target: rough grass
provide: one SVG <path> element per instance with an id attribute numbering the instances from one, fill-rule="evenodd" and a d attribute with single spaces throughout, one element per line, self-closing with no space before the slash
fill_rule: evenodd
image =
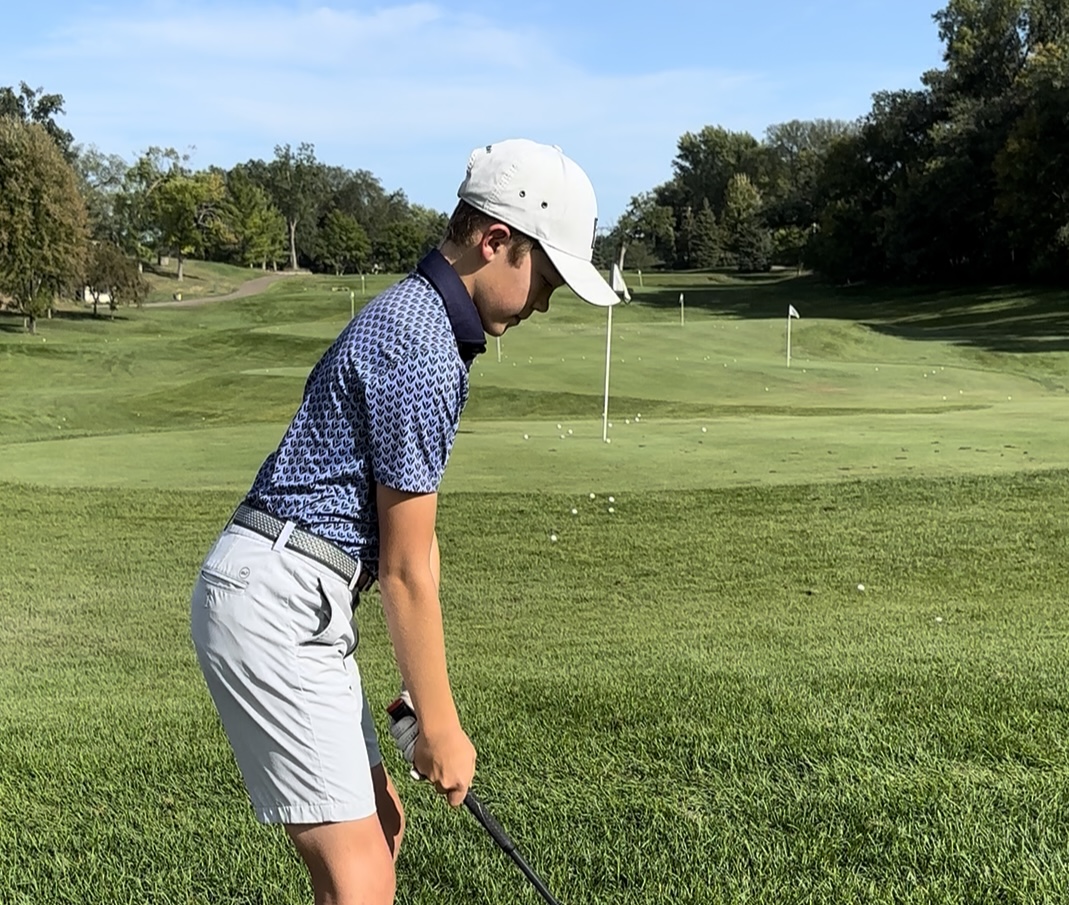
<path id="1" fill-rule="evenodd" d="M 1064 609 L 1069 472 L 1030 476 L 620 495 L 610 516 L 602 499 L 555 494 L 457 494 L 443 499 L 444 598 L 457 699 L 480 754 L 479 788 L 562 902 L 1056 902 L 1068 895 L 1064 845 L 1069 822 L 1065 641 L 1069 625 Z M 4 561 L 21 564 L 0 576 L 4 661 L 0 673 L 0 798 L 11 818 L 0 829 L 0 888 L 12 903 L 307 902 L 306 881 L 278 833 L 255 825 L 195 665 L 186 627 L 187 595 L 199 558 L 233 502 L 230 494 L 84 490 L 74 493 L 7 484 L 0 505 L 6 524 L 34 524 L 31 536 L 0 539 Z M 464 812 L 451 813 L 426 789 L 400 779 L 411 827 L 400 866 L 402 903 L 536 901 L 519 876 Z M 376 594 L 363 601 L 361 661 L 372 699 L 381 709 L 397 687 Z M 546 532 L 564 513 L 571 527 L 551 546 Z"/>
<path id="2" fill-rule="evenodd" d="M 1057 903 L 1069 898 L 1064 839 L 1069 832 L 1066 584 L 1069 488 L 1069 368 L 1062 297 L 998 287 L 974 291 L 831 289 L 806 279 L 687 274 L 651 278 L 615 316 L 611 446 L 599 442 L 605 315 L 562 297 L 552 314 L 493 344 L 472 371 L 472 396 L 440 504 L 444 602 L 454 684 L 463 718 L 480 752 L 478 788 L 562 903 Z M 286 903 L 311 901 L 305 877 L 279 831 L 256 826 L 188 642 L 187 599 L 201 557 L 297 405 L 304 373 L 347 318 L 355 282 L 293 277 L 259 297 L 196 308 L 120 311 L 115 322 L 66 311 L 28 338 L 15 318 L 0 315 L 0 563 L 0 903 Z M 537 902 L 522 878 L 465 812 L 451 812 L 389 755 L 411 818 L 399 870 L 399 903 Z M 360 663 L 379 717 L 398 686 L 375 593 L 362 606 Z M 798 306 L 792 369 L 782 361 L 786 304 Z M 678 292 L 687 292 L 687 328 L 678 327 Z"/>

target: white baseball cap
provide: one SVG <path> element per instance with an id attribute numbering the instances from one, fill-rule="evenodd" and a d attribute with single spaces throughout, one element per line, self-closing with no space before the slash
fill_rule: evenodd
<path id="1" fill-rule="evenodd" d="M 537 241 L 572 291 L 582 299 L 594 305 L 606 307 L 619 303 L 619 297 L 591 262 L 597 223 L 597 208 L 594 190 L 586 173 L 559 148 L 525 139 L 512 139 L 474 149 L 469 159 L 466 176 L 458 190 L 458 197 L 476 209 L 501 221 Z"/>

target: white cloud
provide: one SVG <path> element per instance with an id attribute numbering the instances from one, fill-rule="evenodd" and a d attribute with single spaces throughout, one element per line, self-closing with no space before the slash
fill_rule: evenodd
<path id="1" fill-rule="evenodd" d="M 129 157 L 148 145 L 196 146 L 194 165 L 228 165 L 252 157 L 270 158 L 276 143 L 314 142 L 321 160 L 374 172 L 388 189 L 403 187 L 413 201 L 448 209 L 470 148 L 485 141 L 521 135 L 559 144 L 586 168 L 599 192 L 604 223 L 616 218 L 632 195 L 667 179 L 678 136 L 712 122 L 759 132 L 770 122 L 757 111 L 767 111 L 778 90 L 761 74 L 696 67 L 618 75 L 600 74 L 557 52 L 560 35 L 532 27 L 508 28 L 486 19 L 450 13 L 445 5 L 412 2 L 365 14 L 328 7 L 134 9 L 120 16 L 101 15 L 63 24 L 44 45 L 22 49 L 18 65 L 38 69 L 27 78 L 65 95 L 68 115 L 64 123 L 80 141 Z"/>

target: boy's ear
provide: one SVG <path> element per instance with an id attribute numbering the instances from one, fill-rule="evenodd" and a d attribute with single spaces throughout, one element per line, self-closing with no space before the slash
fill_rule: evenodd
<path id="1" fill-rule="evenodd" d="M 501 223 L 494 223 L 485 229 L 480 240 L 480 250 L 484 259 L 488 261 L 502 250 L 507 250 L 512 237 L 510 228 L 506 225 Z"/>

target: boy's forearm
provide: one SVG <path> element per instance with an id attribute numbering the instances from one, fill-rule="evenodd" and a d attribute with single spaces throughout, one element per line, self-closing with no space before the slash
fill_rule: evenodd
<path id="1" fill-rule="evenodd" d="M 442 616 L 434 577 L 429 570 L 425 574 L 400 577 L 380 576 L 380 589 L 384 611 L 402 681 L 412 697 L 422 732 L 430 736 L 459 724 L 448 676 Z"/>

